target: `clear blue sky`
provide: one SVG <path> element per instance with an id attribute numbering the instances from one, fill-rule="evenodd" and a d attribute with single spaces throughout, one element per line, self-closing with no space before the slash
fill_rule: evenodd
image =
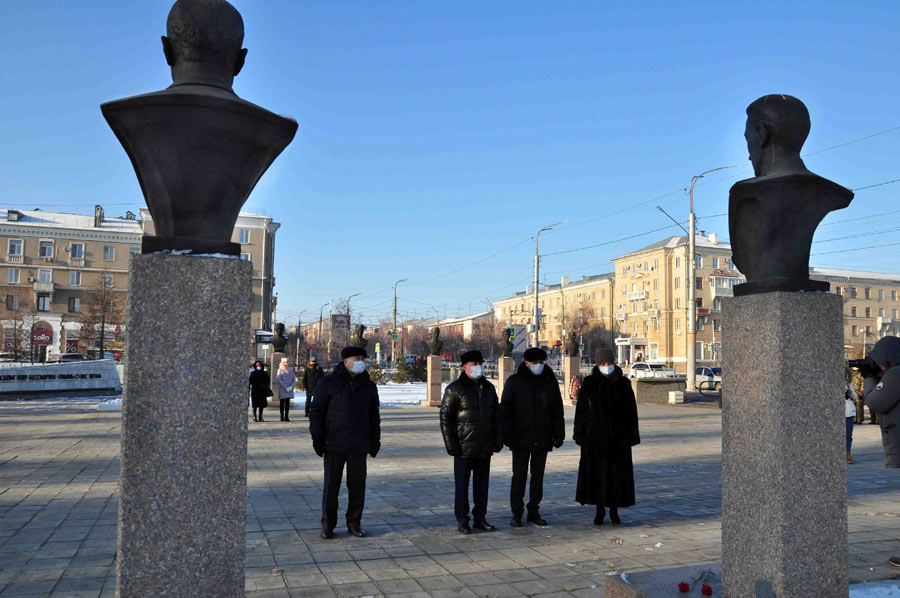
<path id="1" fill-rule="evenodd" d="M 806 153 L 900 126 L 899 13 L 895 2 L 645 2 L 611 8 L 600 2 L 312 2 L 235 0 L 245 22 L 248 62 L 234 85 L 239 96 L 299 120 L 299 134 L 261 181 L 245 207 L 281 221 L 276 257 L 279 320 L 316 319 L 321 303 L 360 292 L 352 308 L 369 322 L 390 313 L 392 284 L 399 278 L 414 277 L 400 287 L 400 317 L 474 311 L 527 285 L 532 271 L 533 233 L 543 225 L 565 219 L 582 225 L 541 236 L 542 254 L 633 236 L 671 223 L 654 208 L 658 203 L 679 219 L 686 219 L 689 203 L 683 189 L 695 173 L 734 162 L 733 177 L 696 188 L 696 212 L 700 217 L 726 213 L 729 185 L 751 174 L 743 136 L 746 104 L 765 93 L 790 93 L 806 102 L 813 120 Z M 130 162 L 100 115 L 100 102 L 164 88 L 171 82 L 160 44 L 170 0 L 1 2 L 5 15 L 5 64 L 0 73 L 0 205 L 87 213 L 98 202 L 113 216 L 144 205 Z M 900 210 L 897 183 L 859 191 L 850 208 L 830 216 L 818 234 L 813 254 L 897 242 L 900 212 L 848 223 L 838 221 Z M 807 158 L 809 168 L 852 189 L 900 178 L 899 130 Z M 542 259 L 547 283 L 611 270 L 610 259 L 674 233 L 675 228 L 589 250 Z M 899 245 L 875 250 L 814 255 L 813 265 L 900 272 Z M 726 217 L 701 219 L 697 227 L 727 235 Z M 507 252 L 449 275 L 438 277 L 513 246 Z M 604 218 L 595 218 L 643 202 L 642 206 Z"/>

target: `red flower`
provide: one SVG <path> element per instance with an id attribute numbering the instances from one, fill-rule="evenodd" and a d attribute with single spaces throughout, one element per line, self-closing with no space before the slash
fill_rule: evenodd
<path id="1" fill-rule="evenodd" d="M 701 589 L 701 594 L 704 596 L 711 596 L 713 595 L 713 591 L 712 587 L 706 584 L 704 584 Z"/>
<path id="2" fill-rule="evenodd" d="M 690 585 L 685 582 L 681 582 L 678 584 L 678 588 L 679 592 L 684 593 L 688 593 L 690 590 Z"/>

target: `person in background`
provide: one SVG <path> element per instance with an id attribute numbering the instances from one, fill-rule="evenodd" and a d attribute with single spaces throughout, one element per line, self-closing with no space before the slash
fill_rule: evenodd
<path id="1" fill-rule="evenodd" d="M 271 380 L 269 375 L 265 370 L 262 361 L 257 360 L 254 365 L 249 377 L 249 385 L 251 396 L 251 406 L 253 410 L 254 417 L 253 418 L 254 422 L 263 422 L 263 410 L 267 406 L 269 393 L 271 390 Z"/>
<path id="2" fill-rule="evenodd" d="M 581 448 L 576 494 L 576 501 L 582 504 L 596 505 L 595 525 L 602 525 L 606 513 L 605 508 L 609 507 L 610 521 L 615 525 L 621 524 L 618 508 L 635 505 L 635 498 L 632 447 L 640 443 L 636 402 L 630 382 L 615 363 L 612 351 L 604 348 L 597 352 L 596 365 L 581 386 L 576 405 L 573 439 Z"/>
<path id="3" fill-rule="evenodd" d="M 305 417 L 309 417 L 309 411 L 313 396 L 314 391 L 318 383 L 324 376 L 324 372 L 321 366 L 318 365 L 317 358 L 313 355 L 304 369 L 302 377 L 303 387 L 306 393 L 306 399 L 304 409 L 304 413 Z"/>
<path id="4" fill-rule="evenodd" d="M 296 379 L 293 369 L 290 365 L 288 358 L 283 358 L 280 362 L 276 378 L 278 384 L 279 396 L 279 407 L 282 422 L 290 422 L 289 415 L 291 404 L 294 397 L 294 388 L 296 384 Z"/>
<path id="5" fill-rule="evenodd" d="M 847 464 L 853 464 L 851 449 L 852 443 L 854 425 L 856 421 L 857 410 L 856 403 L 857 395 L 851 384 L 853 373 L 848 367 L 845 374 L 845 387 L 844 391 L 845 397 L 846 438 L 846 460 Z"/>

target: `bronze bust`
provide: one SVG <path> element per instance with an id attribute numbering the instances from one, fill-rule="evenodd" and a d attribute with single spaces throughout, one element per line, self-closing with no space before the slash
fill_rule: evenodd
<path id="1" fill-rule="evenodd" d="M 241 14 L 225 0 L 177 0 L 169 12 L 162 43 L 166 61 L 171 67 L 173 83 L 168 89 L 101 104 L 101 111 L 131 160 L 153 221 L 154 236 L 143 236 L 142 253 L 164 250 L 185 250 L 197 253 L 240 254 L 240 245 L 230 241 L 239 212 L 258 180 L 293 138 L 297 129 L 296 121 L 271 112 L 238 97 L 232 89 L 233 78 L 241 71 L 248 51 L 242 46 L 244 30 Z"/>
<path id="2" fill-rule="evenodd" d="M 761 97 L 748 106 L 745 137 L 756 177 L 736 183 L 731 189 L 729 197 L 729 228 L 734 264 L 747 278 L 747 282 L 733 288 L 736 296 L 779 291 L 829 291 L 829 283 L 809 280 L 809 259 L 812 240 L 817 226 L 829 212 L 847 207 L 853 198 L 852 191 L 809 171 L 799 155 L 810 129 L 810 119 L 807 107 L 798 99 L 789 95 L 776 94 Z"/>
<path id="3" fill-rule="evenodd" d="M 511 357 L 512 352 L 513 348 L 513 344 L 510 340 L 511 332 L 509 328 L 504 328 L 501 334 L 501 339 L 498 341 L 497 346 L 500 352 L 502 357 Z"/>
<path id="4" fill-rule="evenodd" d="M 565 345 L 566 352 L 569 357 L 575 357 L 579 355 L 580 344 L 577 339 L 577 334 L 571 331 L 566 338 Z"/>
<path id="5" fill-rule="evenodd" d="M 432 356 L 441 355 L 441 350 L 443 345 L 443 341 L 439 340 L 440 332 L 440 327 L 434 327 L 431 331 L 432 336 L 431 337 L 427 344 L 428 347 Z"/>
<path id="6" fill-rule="evenodd" d="M 274 333 L 275 333 L 271 339 L 271 343 L 273 347 L 274 352 L 279 353 L 284 353 L 286 345 L 288 341 L 284 334 L 285 327 L 283 323 L 277 323 L 274 327 Z"/>
<path id="7" fill-rule="evenodd" d="M 368 339 L 364 339 L 364 334 L 367 326 L 361 324 L 357 324 L 354 330 L 354 336 L 352 340 L 353 345 L 364 349 L 368 343 Z"/>

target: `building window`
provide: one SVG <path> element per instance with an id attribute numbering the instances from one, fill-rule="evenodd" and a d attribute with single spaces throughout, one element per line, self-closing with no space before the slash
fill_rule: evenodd
<path id="1" fill-rule="evenodd" d="M 103 251 L 103 261 L 115 261 L 115 246 L 104 246 Z"/>
<path id="2" fill-rule="evenodd" d="M 712 268 L 714 269 L 718 269 L 719 267 L 719 258 L 717 257 L 712 257 Z"/>
<path id="3" fill-rule="evenodd" d="M 637 336 L 638 332 L 638 324 L 639 323 L 635 322 L 633 324 L 633 336 Z"/>
<path id="4" fill-rule="evenodd" d="M 594 301 L 596 298 L 596 292 L 592 292 L 591 295 L 591 301 Z"/>
<path id="5" fill-rule="evenodd" d="M 680 334 L 681 327 L 680 323 L 680 319 L 676 319 L 674 323 L 675 323 L 675 332 L 679 334 Z"/>
<path id="6" fill-rule="evenodd" d="M 884 308 L 879 308 L 879 317 L 884 317 Z"/>
<path id="7" fill-rule="evenodd" d="M 653 269 L 656 270 L 658 269 L 658 259 L 654 259 L 653 264 Z"/>
<path id="8" fill-rule="evenodd" d="M 14 311 L 19 308 L 19 295 L 11 295 L 7 294 L 6 297 L 6 309 Z"/>
<path id="9" fill-rule="evenodd" d="M 39 248 L 39 257 L 44 258 L 53 258 L 53 241 L 40 241 Z"/>
<path id="10" fill-rule="evenodd" d="M 82 259 L 84 256 L 84 243 L 72 243 L 70 249 L 70 258 L 75 259 Z"/>
<path id="11" fill-rule="evenodd" d="M 866 299 L 870 299 L 871 297 L 871 290 L 869 287 L 865 287 L 864 292 L 864 298 Z"/>
<path id="12" fill-rule="evenodd" d="M 249 242 L 249 232 L 251 232 L 247 229 L 240 229 L 239 232 L 239 242 L 242 244 L 248 244 Z"/>
<path id="13" fill-rule="evenodd" d="M 852 336 L 856 337 L 858 334 L 857 326 L 853 325 L 855 326 L 851 326 L 851 332 Z"/>
<path id="14" fill-rule="evenodd" d="M 897 320 L 898 316 L 898 311 L 895 307 L 893 310 L 892 308 L 892 318 L 893 320 Z"/>
<path id="15" fill-rule="evenodd" d="M 721 330 L 721 326 L 720 321 L 721 320 L 715 319 L 713 321 L 713 330 L 717 332 Z"/>
<path id="16" fill-rule="evenodd" d="M 250 261 L 250 257 L 251 257 L 249 253 L 242 253 L 240 257 L 243 260 Z"/>
<path id="17" fill-rule="evenodd" d="M 658 286 L 659 280 L 657 279 L 656 278 L 653 282 L 653 289 L 654 291 L 658 291 L 658 290 L 659 284 Z"/>
<path id="18" fill-rule="evenodd" d="M 871 336 L 871 328 L 870 326 L 866 326 L 865 329 L 865 335 L 867 336 Z"/>
<path id="19" fill-rule="evenodd" d="M 835 289 L 836 294 L 841 295 L 842 295 L 842 290 L 841 286 L 836 286 Z"/>
<path id="20" fill-rule="evenodd" d="M 600 309 L 600 315 L 601 317 L 605 317 L 606 315 L 605 306 L 602 306 Z"/>
<path id="21" fill-rule="evenodd" d="M 851 317 L 856 317 L 857 315 L 857 307 L 853 306 L 851 306 Z"/>
<path id="22" fill-rule="evenodd" d="M 674 280 L 674 288 L 677 289 L 675 290 L 680 289 L 680 278 L 678 277 L 677 276 Z"/>
<path id="23" fill-rule="evenodd" d="M 702 268 L 703 260 L 702 261 L 702 256 L 698 255 L 695 255 L 694 260 L 695 268 Z"/>
<path id="24" fill-rule="evenodd" d="M 680 257 L 676 257 L 675 260 L 675 268 L 680 268 Z"/>
<path id="25" fill-rule="evenodd" d="M 728 268 L 729 270 L 733 270 L 734 268 L 733 260 L 730 258 L 728 258 L 727 261 Z"/>
<path id="26" fill-rule="evenodd" d="M 721 298 L 716 297 L 713 301 L 713 309 L 717 311 L 721 311 Z"/>
<path id="27" fill-rule="evenodd" d="M 113 284 L 113 275 L 109 273 L 102 274 L 102 279 L 101 283 L 103 287 L 111 287 Z"/>
<path id="28" fill-rule="evenodd" d="M 658 317 L 657 319 L 654 319 L 654 330 L 655 332 L 659 332 L 660 328 L 660 325 Z"/>
<path id="29" fill-rule="evenodd" d="M 880 301 L 882 301 L 884 297 L 884 294 L 883 289 L 878 289 L 877 294 L 879 302 Z"/>
<path id="30" fill-rule="evenodd" d="M 695 277 L 695 288 L 698 290 L 702 290 L 703 286 L 702 281 L 702 277 Z"/>
<path id="31" fill-rule="evenodd" d="M 80 298 L 76 297 L 70 297 L 68 300 L 68 311 L 71 313 L 75 313 L 79 312 L 80 308 Z"/>
<path id="32" fill-rule="evenodd" d="M 677 309 L 681 309 L 681 298 L 676 298 L 675 301 L 675 308 Z"/>
<path id="33" fill-rule="evenodd" d="M 701 318 L 696 319 L 696 331 L 702 331 L 703 329 L 703 322 Z"/>
<path id="34" fill-rule="evenodd" d="M 23 250 L 24 244 L 22 240 L 18 239 L 10 239 L 8 246 L 8 255 L 11 256 L 15 255 L 19 256 L 23 255 Z"/>
<path id="35" fill-rule="evenodd" d="M 891 300 L 893 301 L 897 301 L 897 292 L 896 290 L 892 290 L 891 293 Z"/>
<path id="36" fill-rule="evenodd" d="M 658 343 L 649 343 L 649 359 L 652 361 L 658 359 Z"/>
<path id="37" fill-rule="evenodd" d="M 70 271 L 69 284 L 71 286 L 81 286 L 81 271 Z"/>
<path id="38" fill-rule="evenodd" d="M 8 283 L 14 284 L 19 282 L 19 276 L 20 270 L 17 268 L 8 268 Z"/>
<path id="39" fill-rule="evenodd" d="M 140 253 L 140 247 L 130 247 L 129 249 L 129 253 L 133 255 L 141 254 Z"/>
<path id="40" fill-rule="evenodd" d="M 37 311 L 50 311 L 50 295 L 48 294 L 42 293 L 37 295 Z"/>
<path id="41" fill-rule="evenodd" d="M 866 318 L 870 318 L 871 316 L 871 308 L 867 307 L 865 309 L 865 316 Z"/>
<path id="42" fill-rule="evenodd" d="M 852 298 L 856 298 L 857 296 L 857 289 L 855 286 L 851 286 L 850 289 L 850 297 Z"/>
<path id="43" fill-rule="evenodd" d="M 48 283 L 52 282 L 52 270 L 48 269 L 38 269 L 38 282 L 43 283 Z"/>

